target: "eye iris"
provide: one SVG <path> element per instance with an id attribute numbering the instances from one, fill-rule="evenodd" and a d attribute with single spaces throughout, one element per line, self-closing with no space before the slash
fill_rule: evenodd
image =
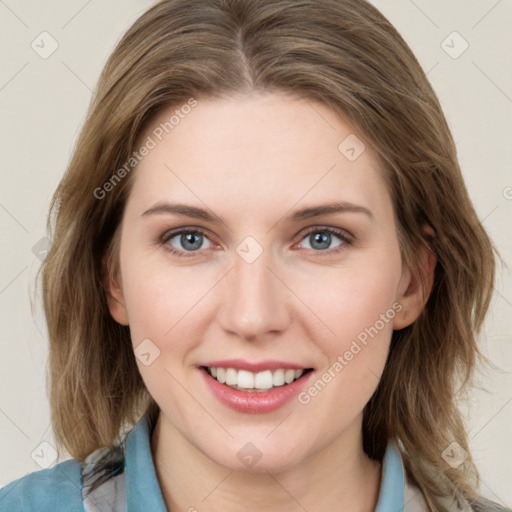
<path id="1" fill-rule="evenodd" d="M 180 242 L 185 249 L 190 250 L 196 250 L 200 248 L 202 243 L 202 235 L 198 233 L 188 233 L 186 234 L 182 234 L 181 237 Z M 192 248 L 188 243 L 192 244 Z M 195 243 L 193 242 L 195 238 Z"/>
<path id="2" fill-rule="evenodd" d="M 310 245 L 314 248 L 319 249 L 324 249 L 328 248 L 331 242 L 331 235 L 328 233 L 323 233 L 317 232 L 312 235 L 312 239 L 313 243 Z M 315 247 L 315 243 L 319 243 L 322 247 Z"/>

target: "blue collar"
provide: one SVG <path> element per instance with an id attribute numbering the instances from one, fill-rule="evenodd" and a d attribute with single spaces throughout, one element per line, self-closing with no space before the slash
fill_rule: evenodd
<path id="1" fill-rule="evenodd" d="M 126 444 L 125 467 L 126 475 L 127 511 L 149 510 L 153 512 L 168 512 L 163 497 L 158 481 L 151 453 L 149 420 L 147 416 L 143 416 L 129 433 L 126 438 Z"/>
<path id="2" fill-rule="evenodd" d="M 387 446 L 383 461 L 382 470 L 382 478 L 378 501 L 375 512 L 401 512 L 404 508 L 404 496 L 405 492 L 404 487 L 405 483 L 402 459 L 397 447 L 392 441 Z"/>
<path id="3" fill-rule="evenodd" d="M 147 416 L 143 416 L 126 437 L 126 457 L 125 461 L 126 475 L 127 511 L 144 510 L 150 510 L 154 512 L 168 512 L 161 491 L 157 478 L 150 447 L 150 430 Z M 403 510 L 404 504 L 404 474 L 401 456 L 395 444 L 391 441 L 387 447 L 383 461 L 381 486 L 377 506 L 374 512 L 399 512 Z"/>

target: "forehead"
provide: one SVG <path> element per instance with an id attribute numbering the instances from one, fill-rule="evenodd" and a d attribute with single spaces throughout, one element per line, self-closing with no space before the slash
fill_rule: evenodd
<path id="1" fill-rule="evenodd" d="M 185 108 L 190 102 L 167 108 L 156 115 L 139 138 L 138 146 L 145 144 L 153 146 L 137 166 L 132 192 L 136 200 L 147 206 L 152 202 L 167 199 L 189 200 L 195 204 L 206 199 L 214 202 L 216 207 L 231 204 L 245 211 L 290 206 L 299 202 L 304 206 L 322 201 L 353 201 L 376 207 L 389 200 L 377 159 L 364 137 L 345 120 L 324 104 L 279 93 L 260 93 L 238 98 L 194 100 L 196 106 Z"/>

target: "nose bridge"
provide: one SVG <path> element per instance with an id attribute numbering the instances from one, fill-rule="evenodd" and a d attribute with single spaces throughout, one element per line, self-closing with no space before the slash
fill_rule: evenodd
<path id="1" fill-rule="evenodd" d="M 233 271 L 229 273 L 224 303 L 220 317 L 223 328 L 238 335 L 246 340 L 253 340 L 269 332 L 285 329 L 289 318 L 286 303 L 286 289 L 270 269 L 275 267 L 271 249 L 265 249 L 250 236 L 238 246 L 234 256 Z"/>

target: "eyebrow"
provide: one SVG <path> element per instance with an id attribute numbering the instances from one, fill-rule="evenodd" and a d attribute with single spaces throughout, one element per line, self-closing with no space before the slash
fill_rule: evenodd
<path id="1" fill-rule="evenodd" d="M 366 207 L 348 202 L 342 201 L 310 207 L 308 207 L 298 210 L 286 217 L 286 221 L 297 222 L 308 219 L 330 214 L 351 212 L 352 213 L 363 213 L 373 220 L 374 214 Z M 141 217 L 152 215 L 161 214 L 178 215 L 207 221 L 212 223 L 225 224 L 224 220 L 214 213 L 198 207 L 179 203 L 172 203 L 160 201 L 144 212 Z"/>

